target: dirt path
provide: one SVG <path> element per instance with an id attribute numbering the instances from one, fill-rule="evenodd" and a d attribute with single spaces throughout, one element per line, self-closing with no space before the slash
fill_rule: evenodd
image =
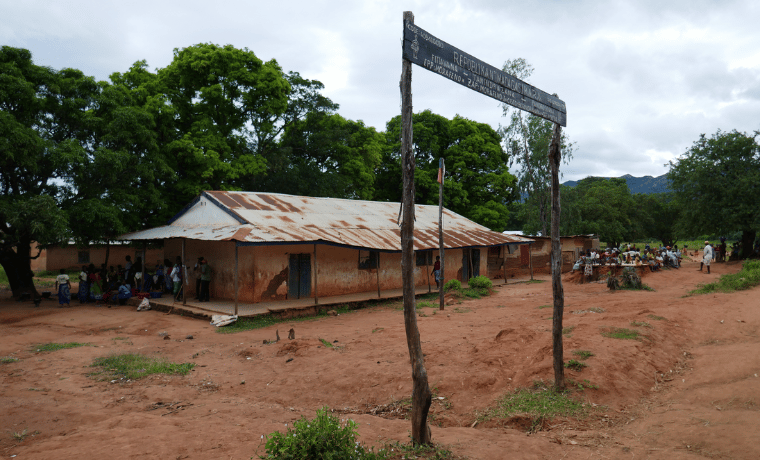
<path id="1" fill-rule="evenodd" d="M 21 459 L 144 458 L 177 459 L 247 459 L 263 452 L 261 437 L 326 405 L 359 422 L 362 441 L 408 440 L 409 421 L 368 414 L 411 395 L 411 376 L 401 311 L 391 304 L 336 316 L 229 335 L 219 333 L 203 321 L 151 311 L 138 313 L 131 307 L 77 306 L 62 310 L 51 300 L 40 308 L 5 300 L 0 301 L 0 357 L 17 357 L 19 361 L 0 365 L 0 457 Z M 604 284 L 566 284 L 565 326 L 573 329 L 564 338 L 566 361 L 575 349 L 594 352 L 583 371 L 567 371 L 568 378 L 587 387 L 577 397 L 606 409 L 587 421 L 555 420 L 542 432 L 526 435 L 518 420 L 472 424 L 500 395 L 539 380 L 551 381 L 551 308 L 538 308 L 552 303 L 550 282 L 508 285 L 489 298 L 449 306 L 445 312 L 423 307 L 419 321 L 430 384 L 436 396 L 431 417 L 433 440 L 470 459 L 707 458 L 760 459 L 760 374 L 758 289 L 732 294 L 684 297 L 695 285 L 741 269 L 738 263 L 716 264 L 711 275 L 696 271 L 698 264 L 686 262 L 682 269 L 647 275 L 643 280 L 656 291 L 608 291 Z M 88 376 L 94 358 L 123 352 L 136 352 L 197 365 L 188 376 L 155 376 L 132 382 L 96 381 Z M 600 331 L 615 327 L 634 328 L 646 337 L 640 341 L 605 338 Z M 33 345 L 48 342 L 86 342 L 91 346 L 37 353 Z M 268 346 L 261 342 L 274 338 L 276 328 L 284 340 Z M 296 340 L 285 339 L 289 328 L 295 328 Z M 326 348 L 320 338 L 335 346 Z"/>

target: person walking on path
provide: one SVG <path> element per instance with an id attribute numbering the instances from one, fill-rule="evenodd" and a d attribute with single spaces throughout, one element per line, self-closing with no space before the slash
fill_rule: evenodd
<path id="1" fill-rule="evenodd" d="M 440 256 L 436 256 L 436 260 L 434 264 L 433 272 L 432 273 L 434 276 L 437 288 L 438 289 L 440 289 Z"/>
<path id="2" fill-rule="evenodd" d="M 211 268 L 208 264 L 207 260 L 201 257 L 200 264 L 200 289 L 199 302 L 208 302 L 210 297 L 209 291 L 211 278 Z"/>
<path id="3" fill-rule="evenodd" d="M 710 265 L 714 254 L 713 249 L 709 242 L 710 241 L 705 241 L 705 247 L 703 253 L 703 259 L 701 263 L 700 262 L 700 267 L 699 271 L 702 271 L 703 266 L 707 266 L 707 273 L 710 274 Z"/>

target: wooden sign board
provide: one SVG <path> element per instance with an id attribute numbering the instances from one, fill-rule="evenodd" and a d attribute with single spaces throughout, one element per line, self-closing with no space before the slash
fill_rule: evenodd
<path id="1" fill-rule="evenodd" d="M 403 58 L 426 69 L 439 74 L 455 82 L 507 104 L 566 127 L 566 105 L 562 100 L 539 89 L 458 49 L 439 39 L 409 21 L 404 22 Z"/>

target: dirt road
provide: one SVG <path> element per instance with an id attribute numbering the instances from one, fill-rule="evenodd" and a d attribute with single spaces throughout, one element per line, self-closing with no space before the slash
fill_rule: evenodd
<path id="1" fill-rule="evenodd" d="M 172 459 L 247 459 L 264 452 L 260 438 L 326 405 L 359 422 L 361 440 L 373 446 L 387 440 L 408 441 L 409 421 L 370 414 L 411 394 L 411 376 L 400 302 L 368 308 L 333 317 L 290 323 L 234 334 L 220 334 L 205 321 L 126 307 L 78 306 L 62 310 L 51 300 L 37 308 L 7 300 L 0 301 L 0 356 L 19 360 L 0 364 L 0 457 L 23 459 L 149 458 Z M 697 271 L 698 264 L 686 261 L 682 269 L 647 275 L 643 281 L 655 291 L 608 291 L 604 284 L 577 284 L 565 279 L 565 358 L 569 360 L 576 349 L 593 352 L 585 369 L 565 374 L 577 385 L 574 396 L 597 408 L 596 415 L 584 420 L 554 420 L 542 431 L 527 435 L 517 419 L 471 425 L 501 394 L 552 379 L 551 307 L 551 282 L 505 285 L 490 297 L 448 306 L 444 312 L 422 307 L 419 323 L 430 384 L 436 397 L 431 416 L 433 440 L 470 459 L 637 459 L 760 458 L 760 288 L 732 294 L 684 297 L 695 286 L 741 268 L 739 263 L 715 264 L 711 275 Z M 89 376 L 95 358 L 129 351 L 197 364 L 188 376 L 153 376 L 137 381 L 98 381 Z M 644 337 L 639 340 L 608 339 L 601 332 L 618 327 L 636 330 Z M 36 352 L 36 343 L 79 342 L 89 346 L 48 352 Z M 275 328 L 283 339 L 277 344 L 262 344 L 275 338 Z M 285 339 L 289 328 L 294 328 L 296 340 Z"/>

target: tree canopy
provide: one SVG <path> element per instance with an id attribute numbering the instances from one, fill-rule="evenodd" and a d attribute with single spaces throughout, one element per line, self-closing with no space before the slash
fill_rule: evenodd
<path id="1" fill-rule="evenodd" d="M 699 232 L 724 234 L 738 231 L 742 231 L 742 256 L 746 257 L 749 253 L 760 225 L 760 147 L 757 142 L 758 132 L 750 135 L 736 131 L 724 132 L 719 130 L 709 138 L 703 134 L 678 160 L 670 162 L 668 177 L 680 210 L 679 229 Z"/>

